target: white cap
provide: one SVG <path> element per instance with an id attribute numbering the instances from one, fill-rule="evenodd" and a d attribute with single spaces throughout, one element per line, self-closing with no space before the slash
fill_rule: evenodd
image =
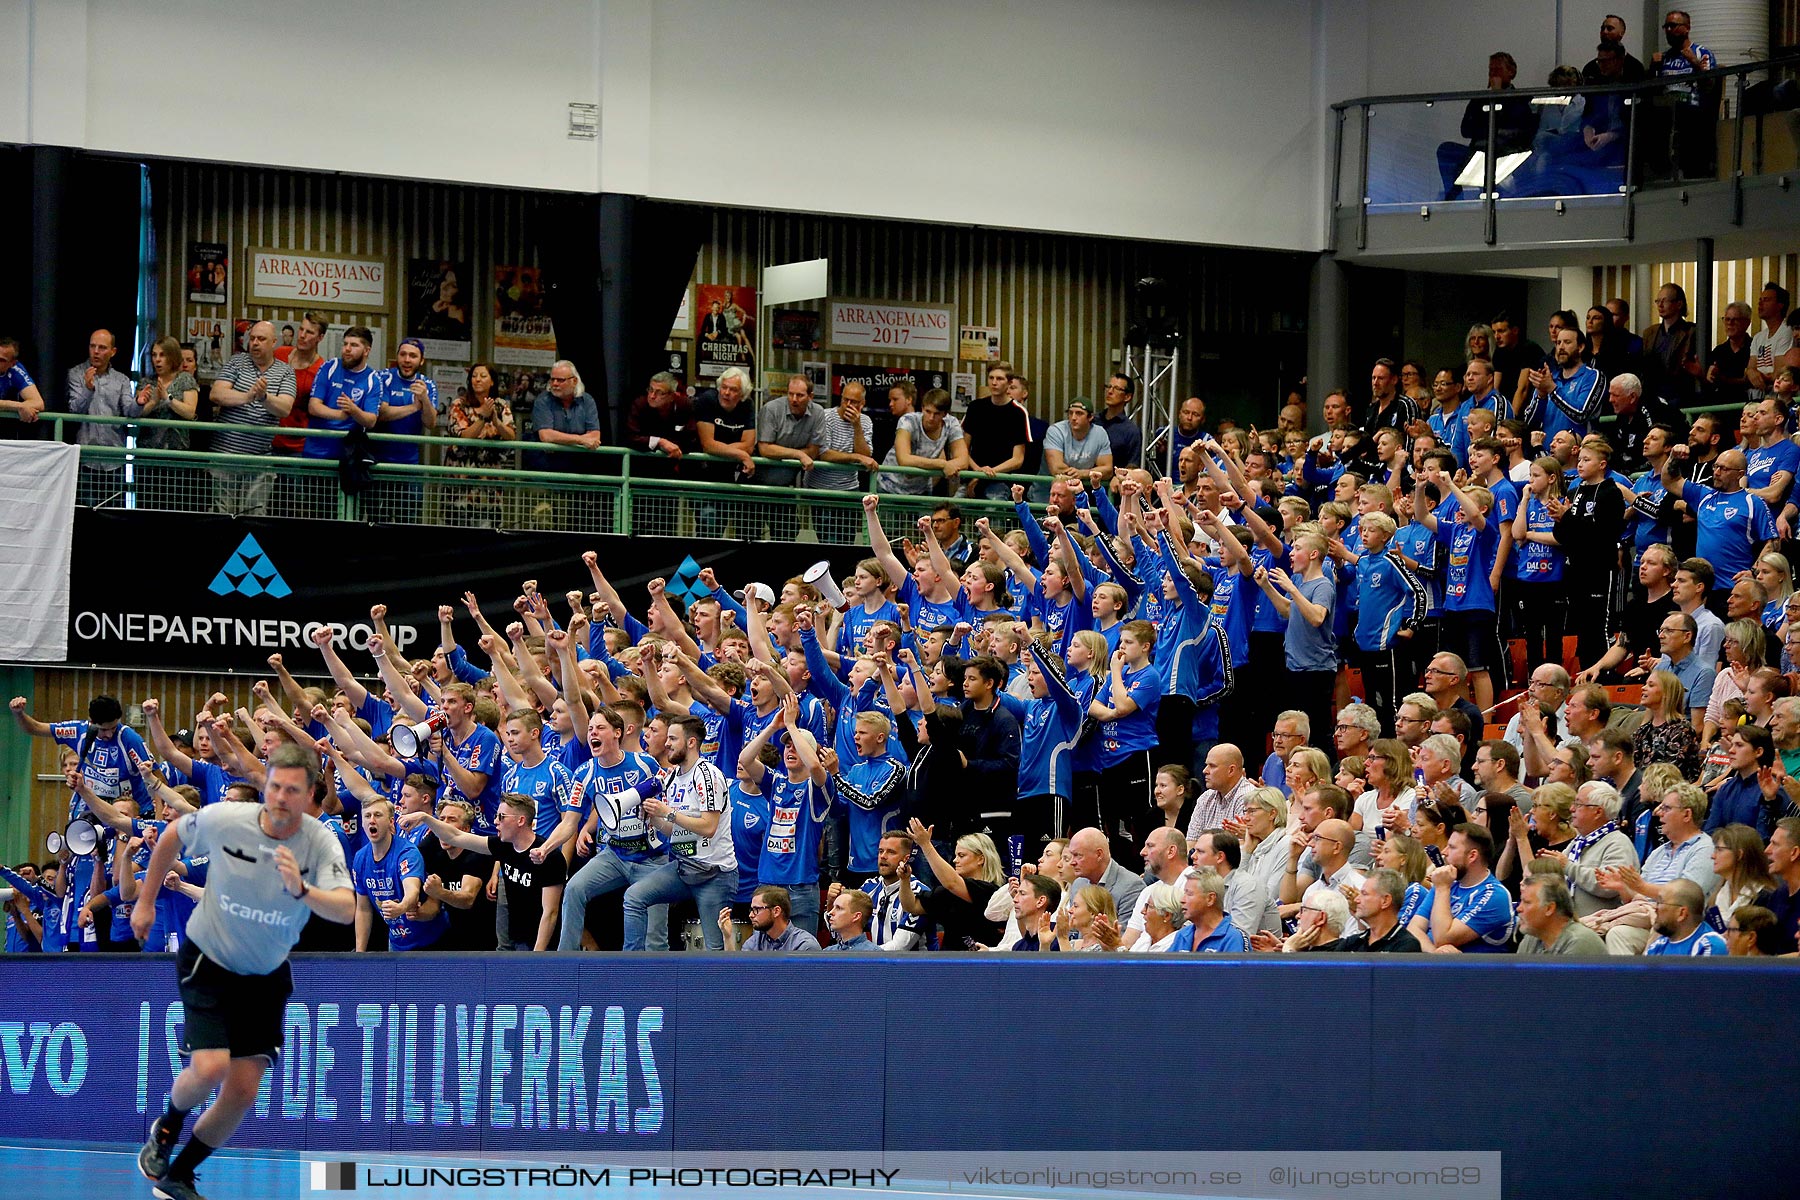
<path id="1" fill-rule="evenodd" d="M 767 605 L 774 606 L 776 599 L 776 595 L 770 586 L 764 583 L 756 582 L 738 590 L 733 594 L 741 601 L 747 604 L 751 597 L 759 599 Z"/>

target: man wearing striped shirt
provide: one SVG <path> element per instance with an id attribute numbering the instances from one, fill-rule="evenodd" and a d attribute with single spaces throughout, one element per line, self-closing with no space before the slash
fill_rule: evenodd
<path id="1" fill-rule="evenodd" d="M 246 350 L 231 357 L 212 386 L 210 398 L 222 423 L 251 426 L 272 426 L 289 413 L 298 390 L 292 368 L 273 357 L 278 338 L 272 322 L 262 321 L 253 324 L 246 335 Z M 238 515 L 265 515 L 274 473 L 214 468 L 213 475 L 213 511 Z M 227 430 L 216 434 L 212 449 L 218 454 L 267 455 L 270 451 L 270 433 Z"/>

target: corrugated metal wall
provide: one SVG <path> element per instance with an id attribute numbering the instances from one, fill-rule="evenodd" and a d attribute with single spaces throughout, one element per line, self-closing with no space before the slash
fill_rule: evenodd
<path id="1" fill-rule="evenodd" d="M 385 345 L 391 353 L 402 317 L 400 282 L 409 257 L 441 257 L 469 263 L 475 339 L 478 353 L 491 346 L 494 275 L 496 265 L 537 265 L 526 239 L 527 214 L 538 200 L 532 192 L 185 163 L 164 163 L 153 166 L 152 187 L 158 243 L 158 326 L 179 335 L 188 317 L 228 320 L 241 317 L 297 322 L 303 309 L 247 305 L 247 246 L 382 256 L 388 259 L 395 310 L 385 316 L 320 308 L 331 324 L 370 323 L 385 327 Z M 229 305 L 189 304 L 184 276 L 187 248 L 190 241 L 224 242 L 229 248 L 231 272 Z"/>
<path id="2" fill-rule="evenodd" d="M 763 265 L 827 256 L 834 296 L 954 304 L 959 322 L 1000 327 L 1003 355 L 1032 380 L 1039 413 L 1054 414 L 1076 393 L 1097 399 L 1127 330 L 1130 284 L 1154 275 L 1173 284 L 1174 317 L 1189 336 L 1181 390 L 1237 390 L 1258 398 L 1277 398 L 1277 364 L 1245 364 L 1244 356 L 1269 357 L 1255 340 L 1283 328 L 1295 334 L 1306 309 L 1309 256 L 719 208 L 693 274 L 696 282 L 756 286 Z M 493 269 L 498 264 L 536 264 L 525 230 L 539 196 L 529 192 L 169 162 L 152 168 L 159 264 L 158 327 L 180 334 L 188 317 L 298 320 L 302 310 L 246 305 L 247 245 L 386 256 L 397 281 L 409 257 L 442 257 L 468 262 L 473 278 L 475 354 L 491 348 Z M 189 304 L 183 275 L 189 241 L 224 242 L 232 255 L 230 305 Z M 325 310 L 328 320 L 380 323 L 390 353 L 403 313 L 381 316 Z M 875 366 L 944 368 L 949 361 L 859 354 L 843 360 Z M 829 355 L 779 351 L 768 367 L 797 371 L 801 360 Z M 1301 365 L 1290 351 L 1287 372 L 1297 377 Z"/>
<path id="3" fill-rule="evenodd" d="M 1771 281 L 1787 289 L 1791 295 L 1800 292 L 1800 252 L 1715 261 L 1711 298 L 1714 327 L 1707 347 L 1719 344 L 1725 336 L 1722 318 L 1725 304 L 1734 301 L 1748 302 L 1754 312 L 1758 296 L 1764 284 Z M 1633 295 L 1634 267 L 1630 265 L 1595 267 L 1594 303 L 1602 304 L 1609 298 L 1624 296 L 1630 300 L 1634 330 L 1640 330 L 1655 321 L 1654 295 Z M 1651 263 L 1649 273 L 1653 289 L 1666 282 L 1677 283 L 1687 292 L 1691 312 L 1697 305 L 1697 264 L 1690 262 Z"/>
<path id="4" fill-rule="evenodd" d="M 1176 323 L 1190 335 L 1179 386 L 1186 393 L 1196 378 L 1205 380 L 1220 346 L 1267 336 L 1305 313 L 1310 262 L 1305 256 L 983 229 L 719 209 L 695 269 L 695 282 L 755 286 L 762 266 L 823 257 L 830 259 L 832 295 L 954 305 L 959 324 L 999 327 L 1002 356 L 1033 381 L 1034 408 L 1052 418 L 1078 393 L 1097 400 L 1127 332 L 1131 284 L 1150 275 L 1172 283 Z M 857 353 L 837 359 L 862 365 L 946 369 L 948 360 Z M 803 359 L 831 359 L 832 354 L 774 351 L 770 369 L 797 371 Z M 1249 394 L 1274 396 L 1276 364 L 1269 362 L 1266 386 Z M 947 369 L 980 369 L 964 363 Z"/>

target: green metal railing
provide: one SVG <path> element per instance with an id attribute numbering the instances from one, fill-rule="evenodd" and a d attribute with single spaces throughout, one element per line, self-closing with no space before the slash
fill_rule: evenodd
<path id="1" fill-rule="evenodd" d="M 685 477 L 669 475 L 668 458 L 613 446 L 583 447 L 519 441 L 475 441 L 430 436 L 370 433 L 371 442 L 418 445 L 420 464 L 376 463 L 371 487 L 355 496 L 341 490 L 337 460 L 128 446 L 81 445 L 80 503 L 174 512 L 212 512 L 411 524 L 479 525 L 503 528 L 853 544 L 866 541 L 860 486 L 852 491 L 693 479 L 694 468 L 735 466 L 733 459 L 694 453 L 680 459 Z M 40 419 L 56 440 L 81 427 L 118 426 L 135 435 L 156 429 L 295 435 L 293 428 L 45 412 Z M 917 520 L 947 497 L 881 492 L 882 527 L 893 539 L 914 535 Z M 446 450 L 542 454 L 567 470 L 531 470 L 510 466 L 471 466 L 434 461 Z M 965 533 L 972 537 L 976 517 L 987 516 L 998 529 L 1016 524 L 1011 501 L 953 497 L 965 515 Z M 870 478 L 910 477 L 941 481 L 939 471 L 883 465 Z M 1001 474 L 994 482 L 1042 491 L 1053 481 L 1047 476 Z M 792 460 L 755 458 L 758 470 L 795 470 Z M 342 439 L 344 431 L 307 429 L 306 437 Z"/>

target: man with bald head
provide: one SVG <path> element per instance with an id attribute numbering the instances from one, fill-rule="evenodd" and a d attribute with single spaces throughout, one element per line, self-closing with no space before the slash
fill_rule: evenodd
<path id="1" fill-rule="evenodd" d="M 1662 474 L 1669 496 L 1686 503 L 1697 524 L 1696 556 L 1712 565 L 1715 581 L 1706 606 L 1722 616 L 1732 584 L 1737 573 L 1749 570 L 1764 543 L 1777 536 L 1775 516 L 1763 498 L 1744 489 L 1747 458 L 1739 448 L 1722 452 L 1715 461 L 1711 486 L 1685 479 L 1689 446 L 1672 446 Z"/>
<path id="2" fill-rule="evenodd" d="M 1112 895 L 1118 913 L 1134 912 L 1145 882 L 1138 874 L 1124 868 L 1113 858 L 1107 837 L 1098 828 L 1088 827 L 1077 831 L 1070 840 L 1067 851 L 1068 860 L 1074 870 L 1077 882 L 1083 880 L 1101 887 Z"/>
<path id="3" fill-rule="evenodd" d="M 1244 818 L 1248 796 L 1256 788 L 1246 774 L 1243 754 L 1236 745 L 1222 742 L 1212 747 L 1207 753 L 1203 770 L 1206 789 L 1199 797 L 1186 831 L 1189 842 L 1196 841 L 1205 830 L 1224 827 L 1226 821 L 1239 821 Z"/>
<path id="4" fill-rule="evenodd" d="M 1317 862 L 1317 876 L 1303 892 L 1299 907 L 1306 907 L 1320 890 L 1340 892 L 1348 885 L 1353 891 L 1361 889 L 1365 876 L 1350 865 L 1349 856 L 1356 843 L 1355 832 L 1346 820 L 1331 818 L 1320 823 L 1310 836 L 1309 841 Z M 1350 936 L 1363 932 L 1364 927 L 1355 917 L 1351 917 L 1341 936 Z"/>
<path id="5" fill-rule="evenodd" d="M 66 392 L 69 413 L 111 417 L 137 417 L 146 410 L 135 397 L 129 377 L 112 366 L 117 349 L 114 335 L 106 329 L 96 329 L 90 336 L 86 361 L 68 370 Z M 96 507 L 106 503 L 123 504 L 123 459 L 104 460 L 83 454 L 79 476 L 79 504 Z M 78 426 L 77 440 L 82 447 L 122 448 L 125 443 L 125 426 L 99 423 Z"/>
<path id="6" fill-rule="evenodd" d="M 273 426 L 292 409 L 298 387 L 291 367 L 273 356 L 279 340 L 274 325 L 266 320 L 253 323 L 246 335 L 246 349 L 228 360 L 211 388 L 210 397 L 221 423 L 246 426 Z M 238 515 L 265 515 L 274 473 L 238 471 L 223 467 L 213 469 L 213 511 Z M 215 433 L 212 450 L 219 455 L 267 455 L 270 451 L 270 433 L 228 430 Z"/>

